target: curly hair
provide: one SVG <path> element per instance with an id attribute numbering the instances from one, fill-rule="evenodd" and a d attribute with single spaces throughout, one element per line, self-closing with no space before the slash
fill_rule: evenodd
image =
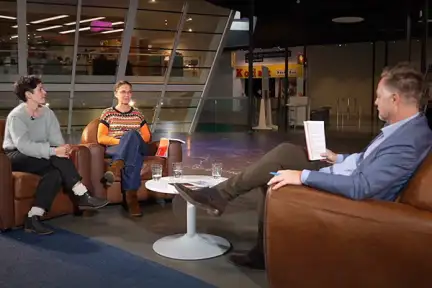
<path id="1" fill-rule="evenodd" d="M 19 99 L 20 100 L 24 102 L 27 102 L 27 98 L 25 94 L 26 92 L 30 92 L 33 93 L 33 90 L 41 83 L 42 83 L 41 79 L 39 77 L 32 75 L 28 75 L 30 76 L 21 76 L 19 80 L 18 81 L 14 83 L 14 92 Z"/>

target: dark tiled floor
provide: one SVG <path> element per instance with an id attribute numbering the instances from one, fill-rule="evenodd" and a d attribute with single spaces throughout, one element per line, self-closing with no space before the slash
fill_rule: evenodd
<path id="1" fill-rule="evenodd" d="M 51 222 L 68 230 L 91 237 L 121 248 L 130 252 L 202 279 L 219 287 L 267 287 L 267 280 L 264 272 L 241 269 L 230 264 L 227 260 L 227 255 L 212 259 L 201 261 L 175 261 L 158 256 L 152 249 L 152 244 L 162 236 L 185 232 L 185 202 L 179 197 L 174 202 L 163 207 L 156 204 L 144 204 L 145 215 L 142 219 L 131 220 L 123 216 L 119 206 L 112 206 L 102 210 L 95 216 L 91 218 L 78 219 L 70 216 L 56 219 Z M 243 133 L 221 134 L 216 133 L 187 135 L 183 134 L 171 135 L 155 135 L 154 139 L 164 136 L 185 140 L 183 159 L 185 167 L 185 174 L 209 174 L 213 160 L 223 162 L 225 176 L 229 176 L 237 173 L 271 149 L 283 141 L 287 141 L 299 144 L 304 144 L 304 135 L 300 132 L 292 132 L 288 134 L 281 134 L 274 132 L 260 132 L 251 134 Z M 197 230 L 221 236 L 229 240 L 236 251 L 249 249 L 255 242 L 257 217 L 256 208 L 260 195 L 254 191 L 235 200 L 228 208 L 225 214 L 219 218 L 213 218 L 201 212 L 197 213 Z M 336 152 L 353 152 L 361 150 L 373 136 L 369 134 L 337 133 L 332 132 L 327 135 L 328 147 Z M 72 139 L 79 139 L 79 135 L 73 135 Z"/>

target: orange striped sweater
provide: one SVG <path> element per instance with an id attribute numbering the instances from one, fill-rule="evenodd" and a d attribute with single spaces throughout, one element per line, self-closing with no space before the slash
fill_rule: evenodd
<path id="1" fill-rule="evenodd" d="M 121 112 L 114 107 L 111 107 L 104 110 L 100 118 L 100 122 L 98 128 L 98 141 L 100 144 L 110 146 L 119 144 L 120 140 L 124 133 L 131 130 L 138 130 L 146 143 L 150 141 L 151 137 L 151 133 L 148 126 L 143 114 L 135 108 L 131 107 L 130 111 L 126 112 Z"/>

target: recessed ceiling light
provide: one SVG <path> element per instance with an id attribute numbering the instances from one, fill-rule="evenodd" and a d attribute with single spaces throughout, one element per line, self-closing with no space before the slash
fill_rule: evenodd
<path id="1" fill-rule="evenodd" d="M 12 20 L 16 20 L 16 17 L 8 16 L 4 15 L 0 15 L 0 18 L 5 19 Z"/>
<path id="2" fill-rule="evenodd" d="M 86 19 L 79 22 L 81 23 L 85 23 L 94 21 L 101 20 L 105 19 L 105 17 L 94 17 L 96 18 Z M 63 25 L 68 25 L 68 26 L 72 25 L 76 25 L 76 22 L 68 22 L 70 23 L 66 23 Z"/>
<path id="3" fill-rule="evenodd" d="M 41 23 L 55 20 L 65 18 L 70 16 L 68 15 L 58 15 L 60 16 L 56 16 L 42 19 L 35 21 L 29 22 L 32 24 L 37 24 Z"/>
<path id="4" fill-rule="evenodd" d="M 116 30 L 111 30 L 100 32 L 103 34 L 107 34 L 119 32 L 123 31 L 125 29 L 114 29 Z"/>
<path id="5" fill-rule="evenodd" d="M 51 26 L 37 29 L 35 30 L 39 31 L 44 31 L 54 29 L 64 27 L 61 25 L 53 25 L 55 26 Z"/>
<path id="6" fill-rule="evenodd" d="M 77 30 L 73 29 L 72 30 L 68 30 L 59 32 L 59 34 L 66 34 L 73 33 Z M 82 27 L 84 28 L 80 28 L 79 31 L 86 31 L 91 29 L 91 27 Z"/>
<path id="7" fill-rule="evenodd" d="M 364 21 L 364 18 L 360 17 L 353 16 L 350 16 L 346 17 L 341 17 L 333 18 L 332 21 L 336 23 L 358 23 Z"/>

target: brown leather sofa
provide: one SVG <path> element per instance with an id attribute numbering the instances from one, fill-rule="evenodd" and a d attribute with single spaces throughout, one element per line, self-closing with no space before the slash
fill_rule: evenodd
<path id="1" fill-rule="evenodd" d="M 23 225 L 24 220 L 33 203 L 36 188 L 38 184 L 40 177 L 32 174 L 20 172 L 12 172 L 9 158 L 5 155 L 1 144 L 0 149 L 0 230 L 5 230 Z M 92 189 L 90 178 L 90 152 L 85 146 L 73 146 L 71 154 L 71 159 L 74 163 L 83 179 L 82 182 L 90 189 Z M 72 203 L 70 195 L 60 191 L 55 199 L 50 211 L 44 218 L 46 219 L 62 215 L 74 213 L 79 213 L 76 203 Z M 3 143 L 5 126 L 5 120 L 0 120 L 0 143 Z"/>
<path id="2" fill-rule="evenodd" d="M 432 154 L 430 154 L 412 178 L 398 201 L 394 202 L 372 201 L 355 201 L 315 190 L 310 188 L 289 186 L 277 191 L 267 193 L 266 204 L 265 237 L 267 271 L 270 287 L 280 288 L 285 287 L 295 288 L 304 287 L 337 288 L 387 288 L 431 287 L 430 276 L 432 269 Z"/>
<path id="3" fill-rule="evenodd" d="M 87 125 L 82 134 L 81 143 L 89 148 L 91 155 L 91 179 L 94 190 L 94 195 L 104 199 L 108 199 L 110 203 L 122 203 L 122 198 L 120 180 L 120 175 L 116 175 L 116 180 L 112 186 L 107 189 L 100 181 L 110 164 L 110 159 L 105 159 L 105 146 L 98 144 L 97 137 L 97 132 L 99 120 L 95 119 Z M 149 156 L 144 160 L 141 174 L 142 184 L 138 192 L 138 200 L 146 200 L 150 196 L 154 198 L 161 198 L 168 199 L 173 197 L 174 195 L 151 192 L 146 189 L 144 183 L 152 178 L 151 169 L 151 165 L 154 163 L 159 163 L 163 165 L 163 176 L 167 176 L 172 175 L 172 165 L 173 163 L 182 161 L 182 149 L 181 142 L 177 141 L 171 141 L 169 147 L 167 159 L 154 156 Z M 150 155 L 155 155 L 160 141 L 150 142 Z"/>

